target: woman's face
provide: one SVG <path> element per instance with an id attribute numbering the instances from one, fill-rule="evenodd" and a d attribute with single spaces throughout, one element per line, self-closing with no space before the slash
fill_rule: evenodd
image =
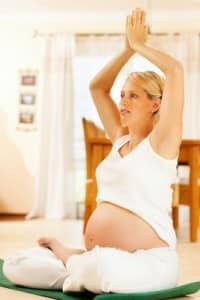
<path id="1" fill-rule="evenodd" d="M 135 124 L 139 122 L 150 121 L 152 118 L 152 112 L 154 105 L 154 100 L 150 100 L 144 90 L 137 85 L 135 84 L 133 80 L 127 79 L 121 91 L 121 98 L 119 106 L 122 125 L 127 126 L 131 126 L 131 124 Z"/>

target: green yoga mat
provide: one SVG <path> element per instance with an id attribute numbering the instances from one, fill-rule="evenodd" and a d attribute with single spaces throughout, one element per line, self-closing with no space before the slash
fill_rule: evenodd
<path id="1" fill-rule="evenodd" d="M 2 270 L 3 260 L 0 259 L 0 286 L 11 289 L 24 292 L 55 299 L 60 300 L 92 300 L 90 299 L 97 300 L 137 300 L 161 300 L 180 297 L 188 295 L 197 292 L 200 288 L 200 282 L 193 282 L 189 283 L 173 288 L 160 291 L 148 292 L 143 293 L 115 294 L 114 293 L 102 294 L 97 295 L 90 292 L 74 293 L 64 293 L 61 291 L 48 290 L 40 289 L 34 289 L 17 286 L 13 284 L 8 280 L 4 277 Z"/>

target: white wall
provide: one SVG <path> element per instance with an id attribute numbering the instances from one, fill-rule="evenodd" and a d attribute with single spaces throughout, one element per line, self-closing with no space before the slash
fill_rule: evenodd
<path id="1" fill-rule="evenodd" d="M 20 27 L 8 24 L 1 24 L 0 29 L 0 38 L 1 42 L 0 53 L 0 91 L 1 95 L 0 100 L 0 212 L 10 212 L 23 213 L 29 211 L 33 198 L 33 180 L 35 172 L 38 144 L 38 131 L 20 131 L 16 129 L 17 125 L 18 101 L 19 88 L 18 83 L 19 70 L 29 68 L 38 68 L 39 62 L 38 56 L 34 46 L 34 41 L 32 38 L 32 29 L 25 26 Z"/>

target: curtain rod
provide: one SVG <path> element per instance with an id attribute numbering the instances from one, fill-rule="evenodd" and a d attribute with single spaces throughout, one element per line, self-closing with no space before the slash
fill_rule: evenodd
<path id="1" fill-rule="evenodd" d="M 32 38 L 41 37 L 47 36 L 52 37 L 54 33 L 53 32 L 51 33 L 41 33 L 37 30 L 34 30 L 32 37 Z"/>
<path id="2" fill-rule="evenodd" d="M 76 34 L 79 38 L 79 36 L 82 37 L 82 36 L 85 37 L 93 35 L 96 36 L 122 36 L 125 34 L 119 33 L 78 33 Z M 179 35 L 185 32 L 160 32 L 154 33 L 150 32 L 149 35 L 161 36 L 166 35 L 172 34 L 175 35 Z M 198 32 L 196 33 L 200 35 L 200 32 Z M 188 33 L 190 33 L 189 31 Z"/>
<path id="3" fill-rule="evenodd" d="M 79 34 L 75 34 L 79 37 L 85 37 L 93 35 L 94 36 L 122 36 L 125 34 L 119 33 L 77 33 Z M 168 33 L 164 33 L 165 32 L 161 33 L 150 33 L 150 35 L 168 35 Z M 172 33 L 175 34 L 181 34 L 179 33 Z"/>
<path id="4" fill-rule="evenodd" d="M 99 37 L 108 36 L 112 37 L 116 36 L 117 37 L 125 35 L 121 33 L 75 33 L 75 36 L 80 37 L 87 37 L 92 36 Z M 37 30 L 34 30 L 33 37 L 34 38 L 39 37 L 37 36 L 42 37 L 47 36 L 52 37 L 55 33 L 56 32 L 46 33 L 41 33 Z M 169 33 L 165 32 L 151 33 L 150 31 L 149 35 L 152 36 L 163 36 L 171 34 L 176 35 L 180 35 L 181 33 L 182 32 L 177 32 Z M 200 31 L 198 34 L 200 35 Z"/>

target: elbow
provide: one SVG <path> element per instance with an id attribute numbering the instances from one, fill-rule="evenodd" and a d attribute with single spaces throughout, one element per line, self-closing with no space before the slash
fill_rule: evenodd
<path id="1" fill-rule="evenodd" d="M 183 65 L 181 61 L 176 60 L 174 64 L 174 67 L 175 71 L 182 72 L 183 72 L 184 68 L 183 70 Z"/>
<path id="2" fill-rule="evenodd" d="M 89 89 L 92 93 L 92 91 L 98 89 L 99 88 L 97 84 L 92 80 L 89 84 Z"/>
<path id="3" fill-rule="evenodd" d="M 91 81 L 89 85 L 89 90 L 92 97 L 94 98 L 96 94 L 98 94 L 101 89 L 100 88 L 98 85 Z"/>
<path id="4" fill-rule="evenodd" d="M 110 93 L 110 89 L 107 90 L 106 87 L 100 84 L 95 82 L 95 81 L 92 80 L 89 85 L 89 89 L 91 94 L 93 94 L 97 92 L 99 93 L 99 92 L 108 94 Z"/>
<path id="5" fill-rule="evenodd" d="M 183 73 L 184 71 L 183 66 L 181 62 L 177 60 L 173 60 L 172 62 L 171 60 L 171 64 L 168 64 L 167 72 L 165 73 L 169 74 L 172 73 L 170 74 L 179 73 Z"/>

